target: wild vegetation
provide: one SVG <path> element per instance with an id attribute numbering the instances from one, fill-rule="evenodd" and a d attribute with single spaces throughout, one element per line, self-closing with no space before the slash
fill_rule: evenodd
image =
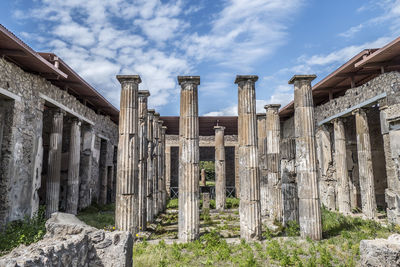
<path id="1" fill-rule="evenodd" d="M 22 244 L 27 245 L 38 241 L 42 239 L 46 232 L 45 223 L 45 207 L 40 207 L 40 208 L 36 215 L 31 218 L 27 217 L 20 221 L 15 221 L 8 224 L 0 232 L 0 256 L 6 254 L 15 248 Z"/>

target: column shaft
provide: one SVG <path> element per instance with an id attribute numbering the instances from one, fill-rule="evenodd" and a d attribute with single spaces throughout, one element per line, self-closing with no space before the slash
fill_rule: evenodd
<path id="1" fill-rule="evenodd" d="M 119 129 L 118 159 L 117 172 L 117 179 L 116 184 L 117 188 L 116 203 L 116 210 L 115 221 L 117 230 L 130 231 L 134 237 L 138 230 L 138 159 L 139 153 L 138 138 L 138 84 L 142 81 L 138 75 L 118 75 L 117 78 L 121 84 L 121 91 Z"/>
<path id="2" fill-rule="evenodd" d="M 148 141 L 147 174 L 147 199 L 146 203 L 147 207 L 147 222 L 152 222 L 154 219 L 154 207 L 153 200 L 154 196 L 153 191 L 154 176 L 153 159 L 154 142 L 153 129 L 153 124 L 154 110 L 148 110 L 148 118 L 147 122 L 148 130 L 147 135 L 148 133 Z"/>
<path id="3" fill-rule="evenodd" d="M 154 144 L 153 157 L 153 210 L 154 216 L 158 215 L 159 207 L 159 166 L 158 168 L 159 162 L 159 136 L 160 132 L 159 129 L 159 125 L 158 123 L 160 114 L 155 112 L 153 120 L 153 128 L 154 134 L 153 132 L 154 137 L 153 140 Z"/>
<path id="4" fill-rule="evenodd" d="M 295 119 L 296 154 L 296 166 L 298 186 L 299 208 L 299 214 L 300 232 L 302 237 L 309 237 L 314 240 L 320 240 L 322 237 L 322 230 L 320 204 L 317 177 L 317 164 L 316 155 L 314 111 L 313 100 L 311 88 L 311 81 L 317 76 L 313 75 L 296 75 L 288 82 L 294 85 Z"/>
<path id="5" fill-rule="evenodd" d="M 266 163 L 266 118 L 265 114 L 257 114 L 257 123 L 258 145 L 258 159 L 260 182 L 260 198 L 261 216 L 265 216 L 269 214 L 270 204 L 268 192 L 268 173 Z"/>
<path id="6" fill-rule="evenodd" d="M 81 133 L 81 122 L 77 119 L 73 119 L 71 125 L 70 141 L 69 152 L 68 179 L 67 196 L 67 202 L 66 213 L 77 214 L 78 209 L 79 197 L 79 175 L 80 165 Z"/>
<path id="7" fill-rule="evenodd" d="M 80 163 L 80 177 L 79 210 L 90 206 L 92 197 L 91 194 L 90 183 L 92 175 L 92 168 L 93 154 L 95 138 L 93 131 L 93 127 L 87 124 L 83 124 L 81 128 L 82 134 L 82 147 Z"/>
<path id="8" fill-rule="evenodd" d="M 348 215 L 351 211 L 350 195 L 349 180 L 347 164 L 346 154 L 346 147 L 345 130 L 343 120 L 340 118 L 334 120 L 334 129 L 335 163 L 337 181 L 338 183 L 337 187 L 338 201 L 337 199 L 339 211 L 340 212 Z"/>
<path id="9" fill-rule="evenodd" d="M 274 104 L 265 106 L 266 112 L 266 163 L 268 179 L 269 212 L 269 217 L 275 219 L 281 222 L 283 209 L 282 204 L 282 186 L 280 174 L 280 119 L 278 114 L 280 106 L 279 104 Z"/>
<path id="10" fill-rule="evenodd" d="M 139 198 L 139 212 L 139 231 L 146 231 L 147 219 L 147 179 L 148 143 L 147 139 L 148 137 L 148 128 L 147 121 L 148 123 L 147 115 L 148 117 L 147 99 L 149 95 L 150 95 L 148 91 L 139 91 L 138 96 L 138 100 L 139 126 L 138 130 L 139 142 Z"/>
<path id="11" fill-rule="evenodd" d="M 165 155 L 165 173 L 166 185 L 166 189 L 167 197 L 170 197 L 171 178 L 171 146 L 166 146 Z M 166 135 L 165 138 L 163 139 L 166 139 Z"/>
<path id="12" fill-rule="evenodd" d="M 60 110 L 54 110 L 53 113 L 52 123 L 50 137 L 50 141 L 48 159 L 48 175 L 46 183 L 46 217 L 49 218 L 51 214 L 59 210 L 60 179 L 61 161 L 62 143 L 63 123 L 64 111 Z"/>
<path id="13" fill-rule="evenodd" d="M 224 134 L 225 126 L 214 126 L 215 132 L 215 179 L 216 183 L 215 187 L 216 201 L 216 209 L 221 211 L 225 209 L 226 195 L 226 172 L 225 151 Z"/>
<path id="14" fill-rule="evenodd" d="M 260 195 L 260 182 L 258 170 L 257 132 L 256 106 L 255 91 L 255 83 L 259 77 L 255 76 L 238 76 L 236 78 L 235 83 L 238 84 L 238 130 L 239 152 L 239 168 L 240 190 L 240 205 L 239 209 L 240 215 L 240 226 L 241 238 L 248 240 L 261 239 L 261 218 Z"/>
<path id="15" fill-rule="evenodd" d="M 364 215 L 368 218 L 372 218 L 376 217 L 377 206 L 375 196 L 374 177 L 372 163 L 371 145 L 370 141 L 368 121 L 366 112 L 362 109 L 359 109 L 354 112 L 356 121 L 357 147 L 358 160 L 359 168 L 359 178 L 361 193 L 362 211 Z"/>
<path id="16" fill-rule="evenodd" d="M 162 168 L 162 182 L 163 180 L 162 187 L 162 209 L 164 210 L 166 209 L 167 197 L 167 186 L 166 181 L 167 183 L 166 176 L 166 132 L 167 128 L 166 126 L 162 126 L 161 142 L 162 148 L 161 148 Z"/>
<path id="17" fill-rule="evenodd" d="M 196 239 L 199 234 L 199 142 L 198 99 L 198 91 L 197 87 L 200 83 L 200 77 L 194 76 L 179 76 L 178 81 L 181 86 L 180 107 L 179 142 L 179 207 L 178 234 L 180 241 L 187 242 Z"/>

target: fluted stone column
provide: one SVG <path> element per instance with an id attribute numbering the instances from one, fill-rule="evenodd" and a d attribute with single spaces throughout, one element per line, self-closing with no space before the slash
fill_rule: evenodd
<path id="1" fill-rule="evenodd" d="M 166 176 L 166 132 L 167 128 L 166 126 L 162 126 L 161 142 L 162 146 L 161 150 L 162 160 L 162 172 L 163 176 L 162 193 L 162 209 L 164 210 L 166 209 L 167 197 L 167 186 L 166 181 L 167 183 Z"/>
<path id="2" fill-rule="evenodd" d="M 257 128 L 258 150 L 258 161 L 260 185 L 260 199 L 261 215 L 264 216 L 268 215 L 270 207 L 269 205 L 268 188 L 268 174 L 266 166 L 266 114 L 257 114 Z"/>
<path id="3" fill-rule="evenodd" d="M 260 183 L 258 169 L 257 133 L 256 105 L 255 90 L 255 83 L 259 77 L 252 75 L 237 75 L 235 82 L 238 86 L 238 130 L 239 152 L 239 168 L 240 190 L 240 205 L 239 209 L 240 215 L 240 230 L 241 238 L 248 240 L 261 239 L 261 222 L 260 199 Z"/>
<path id="4" fill-rule="evenodd" d="M 317 77 L 314 75 L 295 75 L 289 82 L 289 84 L 294 84 L 295 129 L 296 147 L 296 164 L 297 180 L 299 203 L 299 216 L 300 232 L 302 237 L 309 237 L 314 240 L 320 240 L 322 237 L 321 215 L 317 176 L 316 143 L 315 145 L 315 130 L 314 109 L 311 84 L 311 81 Z"/>
<path id="5" fill-rule="evenodd" d="M 269 217 L 281 221 L 283 212 L 282 201 L 282 184 L 280 174 L 280 120 L 278 112 L 281 105 L 279 104 L 271 104 L 265 106 L 266 112 L 266 162 L 268 181 L 269 210 Z"/>
<path id="6" fill-rule="evenodd" d="M 199 234 L 199 132 L 198 109 L 198 86 L 200 83 L 200 76 L 178 76 L 178 81 L 181 86 L 180 105 L 179 144 L 179 204 L 178 227 L 178 236 L 181 241 L 186 242 L 196 239 Z"/>
<path id="7" fill-rule="evenodd" d="M 99 203 L 102 205 L 106 205 L 107 203 L 108 182 L 108 178 L 107 157 L 109 142 L 108 140 L 102 138 L 101 143 L 100 156 L 99 165 L 100 185 L 99 199 Z"/>
<path id="8" fill-rule="evenodd" d="M 71 128 L 69 152 L 68 179 L 67 198 L 67 202 L 66 213 L 77 214 L 79 199 L 79 184 L 80 180 L 79 177 L 80 164 L 81 132 L 81 122 L 78 118 L 74 118 L 71 124 Z"/>
<path id="9" fill-rule="evenodd" d="M 158 215 L 159 209 L 159 172 L 159 142 L 160 130 L 158 121 L 159 121 L 160 114 L 156 112 L 155 111 L 153 118 L 153 141 L 154 145 L 153 156 L 153 210 L 154 216 Z"/>
<path id="10" fill-rule="evenodd" d="M 163 190 L 164 184 L 164 173 L 163 158 L 164 152 L 163 154 L 162 137 L 162 127 L 163 121 L 159 119 L 158 124 L 159 130 L 158 148 L 158 152 L 157 156 L 158 162 L 158 177 L 159 175 L 158 184 L 158 213 L 161 213 L 163 210 L 163 202 L 164 194 Z"/>
<path id="11" fill-rule="evenodd" d="M 346 144 L 344 123 L 342 118 L 338 118 L 333 121 L 334 127 L 334 138 L 335 154 L 334 152 L 335 159 L 335 163 L 337 182 L 337 195 L 338 193 L 337 199 L 339 211 L 344 214 L 349 214 L 351 211 L 350 195 L 349 180 L 347 164 L 346 154 Z"/>
<path id="12" fill-rule="evenodd" d="M 58 109 L 53 111 L 52 123 L 50 137 L 50 142 L 48 156 L 48 175 L 46 183 L 46 217 L 49 218 L 51 214 L 59 210 L 60 181 L 61 159 L 63 124 L 63 118 L 66 113 L 62 110 Z"/>
<path id="13" fill-rule="evenodd" d="M 154 196 L 153 191 L 154 176 L 153 161 L 154 140 L 153 129 L 153 120 L 155 111 L 153 109 L 149 110 L 148 109 L 147 124 L 148 129 L 147 133 L 148 137 L 148 141 L 147 174 L 147 198 L 146 202 L 147 208 L 147 222 L 152 222 L 154 219 L 154 207 L 153 200 Z"/>
<path id="14" fill-rule="evenodd" d="M 216 201 L 216 209 L 221 211 L 225 209 L 226 193 L 226 174 L 225 151 L 224 134 L 225 126 L 214 126 L 215 132 L 215 177 L 216 183 L 215 187 Z"/>
<path id="15" fill-rule="evenodd" d="M 95 142 L 95 137 L 94 133 L 93 126 L 88 124 L 83 124 L 81 128 L 82 136 L 82 147 L 80 165 L 80 183 L 79 210 L 90 206 L 92 198 L 91 193 L 90 183 L 91 183 L 93 160 L 93 154 Z"/>
<path id="16" fill-rule="evenodd" d="M 167 197 L 170 197 L 171 177 L 171 146 L 167 146 L 165 143 L 165 173 L 166 187 Z M 164 139 L 166 140 L 166 134 Z"/>
<path id="17" fill-rule="evenodd" d="M 201 186 L 206 186 L 206 176 L 205 169 L 201 169 L 201 174 L 200 172 L 201 180 Z"/>
<path id="18" fill-rule="evenodd" d="M 130 231 L 134 237 L 138 230 L 138 168 L 139 147 L 138 132 L 138 86 L 141 81 L 140 75 L 118 75 L 117 78 L 121 84 L 120 116 L 119 121 L 119 135 L 117 175 L 116 188 L 117 186 L 115 223 L 117 230 Z"/>
<path id="19" fill-rule="evenodd" d="M 359 171 L 359 180 L 361 192 L 362 211 L 364 215 L 368 218 L 375 218 L 376 216 L 377 208 L 375 196 L 374 177 L 372 163 L 371 145 L 370 140 L 368 121 L 366 112 L 362 109 L 358 109 L 353 112 L 355 116 L 356 124 L 357 148 Z"/>
<path id="20" fill-rule="evenodd" d="M 148 142 L 147 140 L 148 136 L 148 124 L 147 126 L 148 118 L 147 119 L 148 113 L 147 102 L 150 95 L 149 91 L 143 91 L 139 90 L 138 95 L 138 103 L 139 125 L 138 131 L 139 141 L 139 204 L 139 231 L 146 231 L 147 219 L 147 180 Z"/>

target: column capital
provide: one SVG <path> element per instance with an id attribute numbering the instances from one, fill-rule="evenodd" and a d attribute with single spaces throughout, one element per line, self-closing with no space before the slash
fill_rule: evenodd
<path id="1" fill-rule="evenodd" d="M 154 112 L 154 117 L 158 119 L 159 119 L 160 115 L 160 113 L 156 112 Z"/>
<path id="2" fill-rule="evenodd" d="M 294 84 L 296 81 L 303 80 L 311 82 L 312 81 L 317 77 L 315 74 L 310 74 L 312 75 L 294 75 L 288 82 L 288 84 Z"/>
<path id="3" fill-rule="evenodd" d="M 342 117 L 338 117 L 333 119 L 329 122 L 334 124 L 340 122 L 345 122 L 346 120 L 346 118 Z"/>
<path id="4" fill-rule="evenodd" d="M 76 117 L 72 117 L 71 120 L 72 122 L 77 123 L 78 126 L 81 126 L 82 120 L 80 118 Z"/>
<path id="5" fill-rule="evenodd" d="M 185 84 L 186 83 L 200 85 L 200 76 L 179 76 L 177 77 L 179 85 Z"/>
<path id="6" fill-rule="evenodd" d="M 244 81 L 249 81 L 254 83 L 258 80 L 258 76 L 256 75 L 237 75 L 234 83 L 237 84 Z"/>
<path id="7" fill-rule="evenodd" d="M 158 120 L 158 122 L 160 125 L 161 127 L 164 122 L 163 120 Z"/>
<path id="8" fill-rule="evenodd" d="M 361 114 L 366 114 L 366 109 L 364 108 L 358 108 L 352 111 L 352 115 L 356 115 L 358 114 L 363 115 Z"/>
<path id="9" fill-rule="evenodd" d="M 138 96 L 140 97 L 144 97 L 146 98 L 150 96 L 150 92 L 147 90 L 139 90 L 138 92 Z"/>
<path id="10" fill-rule="evenodd" d="M 150 113 L 154 115 L 155 114 L 155 110 L 153 109 L 148 109 L 148 113 Z"/>
<path id="11" fill-rule="evenodd" d="M 279 110 L 281 106 L 281 104 L 268 104 L 264 106 L 264 109 L 269 110 L 267 109 L 272 109 Z"/>
<path id="12" fill-rule="evenodd" d="M 219 126 L 214 126 L 214 128 L 217 132 L 219 130 L 223 131 L 227 128 L 225 126 L 221 126 L 217 125 Z"/>
<path id="13" fill-rule="evenodd" d="M 118 81 L 122 84 L 126 82 L 137 83 L 135 84 L 140 84 L 142 81 L 139 75 L 117 75 L 116 77 Z"/>
<path id="14" fill-rule="evenodd" d="M 167 129 L 167 126 L 162 126 L 162 134 L 166 135 L 165 134 Z"/>

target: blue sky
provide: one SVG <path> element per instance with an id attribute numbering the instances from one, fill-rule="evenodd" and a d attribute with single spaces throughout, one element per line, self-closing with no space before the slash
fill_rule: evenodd
<path id="1" fill-rule="evenodd" d="M 151 91 L 149 104 L 163 115 L 179 115 L 179 88 L 176 75 L 201 75 L 199 90 L 199 111 L 201 115 L 235 115 L 237 111 L 237 88 L 234 82 L 236 74 L 257 74 L 260 80 L 256 83 L 257 111 L 262 112 L 265 103 L 287 104 L 293 97 L 293 88 L 286 83 L 295 74 L 318 74 L 317 82 L 363 49 L 381 47 L 400 35 L 400 0 L 337 0 L 333 1 L 309 0 L 197 0 L 160 1 L 156 0 L 12 0 L 1 0 L 0 5 L 0 22 L 37 51 L 54 52 L 72 67 L 115 105 L 119 106 L 120 85 L 115 78 L 115 74 L 140 74 L 143 81 L 139 88 Z"/>

